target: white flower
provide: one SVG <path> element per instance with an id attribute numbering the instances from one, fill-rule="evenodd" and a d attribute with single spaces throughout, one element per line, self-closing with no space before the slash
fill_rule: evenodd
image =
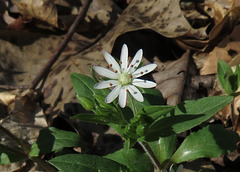
<path id="1" fill-rule="evenodd" d="M 124 108 L 126 106 L 127 96 L 128 91 L 138 102 L 143 102 L 143 96 L 139 90 L 135 87 L 150 88 L 155 87 L 157 83 L 148 80 L 138 79 L 140 77 L 154 70 L 158 66 L 155 64 L 149 64 L 137 69 L 142 59 L 143 52 L 142 49 L 138 50 L 130 64 L 129 63 L 130 58 L 128 58 L 128 49 L 125 43 L 122 47 L 120 58 L 120 66 L 116 61 L 110 54 L 104 51 L 103 54 L 105 59 L 113 70 L 114 71 L 98 66 L 93 66 L 93 69 L 101 76 L 109 78 L 108 80 L 101 81 L 94 86 L 95 89 L 103 89 L 107 88 L 114 87 L 110 93 L 109 93 L 105 99 L 105 103 L 110 103 L 119 96 L 119 103 L 120 107 Z"/>

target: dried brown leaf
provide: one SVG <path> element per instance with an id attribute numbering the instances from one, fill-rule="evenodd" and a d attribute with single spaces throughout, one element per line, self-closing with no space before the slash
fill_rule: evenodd
<path id="1" fill-rule="evenodd" d="M 218 2 L 213 1 L 209 2 L 207 0 L 204 4 L 203 8 L 205 8 L 211 19 L 214 20 L 214 23 L 210 23 L 211 20 L 206 21 L 204 21 L 209 23 L 204 26 L 204 27 L 196 29 L 197 30 L 191 29 L 191 30 L 187 35 L 186 37 L 180 37 L 177 41 L 179 45 L 185 49 L 189 49 L 206 51 L 207 52 L 211 51 L 214 47 L 216 45 L 227 35 L 232 32 L 235 26 L 238 22 L 240 18 L 240 7 L 237 3 L 234 5 L 231 3 L 227 5 L 221 2 L 217 1 Z M 205 34 L 207 29 L 211 29 L 208 35 Z M 212 26 L 212 24 L 215 24 L 212 28 L 207 26 Z M 196 21 L 192 19 L 195 23 Z"/>
<path id="2" fill-rule="evenodd" d="M 181 100 L 181 98 L 185 82 L 188 66 L 189 52 L 186 52 L 180 59 L 173 61 L 168 61 L 164 63 L 163 63 L 159 61 L 155 61 L 158 65 L 158 69 L 157 67 L 158 72 L 153 74 L 153 76 L 157 84 L 157 88 L 162 92 L 163 96 L 163 97 L 167 99 L 167 104 L 171 105 L 175 105 L 179 103 Z"/>
<path id="3" fill-rule="evenodd" d="M 48 23 L 53 26 L 58 27 L 58 20 L 57 9 L 53 1 L 51 0 L 13 0 L 13 3 L 17 6 L 19 10 L 22 14 L 26 21 L 31 20 L 33 17 L 39 19 Z"/>

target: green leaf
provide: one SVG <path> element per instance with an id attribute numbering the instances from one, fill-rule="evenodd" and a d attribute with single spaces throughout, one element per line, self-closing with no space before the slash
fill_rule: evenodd
<path id="1" fill-rule="evenodd" d="M 214 97 L 209 97 L 203 98 L 196 100 L 191 100 L 185 101 L 177 105 L 175 109 L 166 115 L 162 116 L 159 117 L 158 120 L 151 124 L 148 129 L 148 132 L 145 138 L 148 141 L 153 141 L 158 140 L 159 137 L 164 137 L 169 136 L 175 134 L 177 134 L 190 129 L 200 124 L 208 119 L 212 116 L 231 102 L 232 102 L 234 97 L 232 96 L 212 96 Z"/>
<path id="2" fill-rule="evenodd" d="M 229 153 L 236 149 L 236 145 L 239 140 L 239 137 L 235 132 L 224 129 L 221 125 L 210 125 L 188 136 L 180 146 L 173 156 L 172 155 L 171 161 L 175 163 L 180 163 L 185 161 L 194 160 L 198 158 L 205 157 L 217 157 L 222 155 L 226 153 Z"/>
<path id="3" fill-rule="evenodd" d="M 46 128 L 41 130 L 38 138 L 36 142 L 31 148 L 31 150 L 30 155 L 35 156 L 37 156 L 37 152 L 44 153 L 49 153 L 54 151 L 57 152 L 61 150 L 65 147 L 82 147 L 84 144 L 80 136 L 77 134 L 73 132 L 66 131 L 57 129 L 58 128 L 51 127 L 50 128 Z"/>
<path id="4" fill-rule="evenodd" d="M 122 137 L 124 135 L 125 129 L 125 125 L 120 125 L 112 123 L 107 124 L 115 130 L 113 131 L 115 131 L 121 135 Z"/>
<path id="5" fill-rule="evenodd" d="M 171 157 L 174 151 L 176 142 L 176 135 L 170 135 L 172 136 L 164 137 L 160 137 L 159 140 L 152 142 L 148 142 L 149 145 L 157 158 L 162 166 L 166 166 L 165 165 Z"/>
<path id="6" fill-rule="evenodd" d="M 24 152 L 18 148 L 13 148 L 19 152 L 19 154 L 15 152 L 11 149 L 6 146 L 1 144 L 0 147 L 0 165 L 8 164 L 22 160 L 26 158 L 26 157 L 20 154 L 21 153 L 25 154 L 24 153 Z"/>
<path id="7" fill-rule="evenodd" d="M 140 91 L 141 89 L 144 99 L 144 101 L 143 102 L 139 102 L 133 98 L 129 99 L 129 105 L 132 109 L 132 102 L 131 104 L 132 99 L 133 99 L 134 103 L 134 104 L 139 112 L 142 108 L 143 108 L 150 105 L 163 105 L 164 103 L 164 99 L 160 91 L 156 89 L 145 89 L 139 88 Z"/>
<path id="8" fill-rule="evenodd" d="M 80 103 L 83 103 L 83 107 L 88 109 L 92 110 L 93 107 L 96 106 L 95 102 L 94 94 L 102 95 L 105 96 L 109 93 L 109 89 L 95 89 L 94 86 L 97 83 L 93 79 L 85 75 L 74 73 L 73 73 L 70 75 L 73 86 L 74 89 L 77 95 L 77 97 L 80 101 Z M 86 104 L 90 103 L 89 104 L 89 105 Z"/>
<path id="9" fill-rule="evenodd" d="M 95 107 L 94 101 L 90 99 L 85 97 L 81 97 L 78 95 L 76 95 L 77 98 L 80 103 L 85 109 L 89 111 L 94 109 Z"/>
<path id="10" fill-rule="evenodd" d="M 114 161 L 107 159 L 106 158 L 94 155 L 80 154 L 66 154 L 68 155 L 59 156 L 50 160 L 49 162 L 54 166 L 61 172 L 95 172 L 99 171 L 104 172 L 112 172 L 127 171 L 127 168 L 124 166 Z"/>
<path id="11" fill-rule="evenodd" d="M 157 105 L 155 106 L 147 106 L 143 108 L 143 109 L 138 112 L 138 115 L 147 115 L 149 116 L 154 120 L 158 119 L 159 117 L 165 114 L 166 114 L 171 111 L 176 107 L 174 106 L 161 105 Z"/>
<path id="12" fill-rule="evenodd" d="M 153 166 L 149 158 L 146 153 L 143 153 L 135 149 L 129 149 L 128 146 L 124 145 L 126 146 L 122 149 L 111 154 L 106 155 L 105 158 L 107 158 L 115 161 L 126 166 L 130 169 L 131 172 L 146 172 L 153 171 Z"/>
<path id="13" fill-rule="evenodd" d="M 106 124 L 110 123 L 121 124 L 122 121 L 118 119 L 117 119 L 114 117 L 101 115 L 87 114 L 79 114 L 72 117 L 74 119 L 78 119 L 85 122 L 95 123 L 102 124 Z"/>
<path id="14" fill-rule="evenodd" d="M 233 78 L 231 77 L 234 76 L 234 75 L 231 68 L 228 64 L 221 60 L 219 60 L 218 63 L 218 69 L 217 73 L 218 79 L 222 87 L 228 95 L 229 95 L 234 92 L 231 87 L 232 84 L 230 83 L 229 78 Z"/>
<path id="15" fill-rule="evenodd" d="M 237 81 L 237 88 L 239 88 L 240 86 L 240 70 L 239 65 L 236 65 L 236 68 L 234 74 L 236 75 Z"/>

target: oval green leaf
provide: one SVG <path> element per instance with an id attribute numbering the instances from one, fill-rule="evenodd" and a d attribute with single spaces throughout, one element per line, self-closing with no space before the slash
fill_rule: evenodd
<path id="1" fill-rule="evenodd" d="M 172 155 L 171 161 L 175 163 L 180 163 L 185 161 L 194 160 L 198 158 L 206 157 L 210 158 L 213 157 L 217 157 L 222 155 L 226 153 L 229 153 L 236 149 L 236 145 L 239 140 L 239 137 L 235 132 L 224 129 L 221 125 L 210 125 L 202 129 L 197 132 L 193 133 L 187 137 L 177 150 L 173 156 Z"/>
<path id="2" fill-rule="evenodd" d="M 49 162 L 54 166 L 61 172 L 95 172 L 99 171 L 104 172 L 114 172 L 127 171 L 127 168 L 124 166 L 116 162 L 106 158 L 94 155 L 82 154 L 66 154 L 68 155 L 59 156 L 50 160 Z"/>
<path id="3" fill-rule="evenodd" d="M 149 126 L 147 136 L 146 134 L 145 140 L 149 141 L 153 141 L 158 140 L 159 137 L 164 137 L 183 132 L 192 128 L 200 124 L 208 119 L 212 116 L 231 102 L 232 102 L 234 97 L 232 96 L 212 96 L 214 97 L 209 97 L 203 98 L 196 100 L 191 100 L 185 101 L 177 105 L 175 109 L 171 112 L 166 115 L 162 116 L 159 117 L 158 120 L 153 123 Z"/>

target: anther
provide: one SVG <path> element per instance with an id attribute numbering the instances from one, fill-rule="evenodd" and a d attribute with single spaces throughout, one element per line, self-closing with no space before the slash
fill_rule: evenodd
<path id="1" fill-rule="evenodd" d="M 140 72 L 140 74 L 143 74 L 143 72 Z"/>
<path id="2" fill-rule="evenodd" d="M 133 65 L 129 66 L 131 67 L 135 66 Z"/>
<path id="3" fill-rule="evenodd" d="M 112 64 L 108 65 L 111 67 L 112 67 Z"/>
<path id="4" fill-rule="evenodd" d="M 114 84 L 111 83 L 108 85 L 112 86 Z"/>
<path id="5" fill-rule="evenodd" d="M 128 60 L 131 61 L 131 57 L 129 55 Z"/>
<path id="6" fill-rule="evenodd" d="M 130 90 L 126 89 L 127 92 L 130 92 L 128 91 Z"/>
<path id="7" fill-rule="evenodd" d="M 116 73 L 117 73 L 117 70 L 113 71 Z"/>
<path id="8" fill-rule="evenodd" d="M 122 61 L 119 61 L 119 64 L 122 64 Z"/>
<path id="9" fill-rule="evenodd" d="M 129 75 L 129 78 L 132 79 L 132 75 Z"/>

